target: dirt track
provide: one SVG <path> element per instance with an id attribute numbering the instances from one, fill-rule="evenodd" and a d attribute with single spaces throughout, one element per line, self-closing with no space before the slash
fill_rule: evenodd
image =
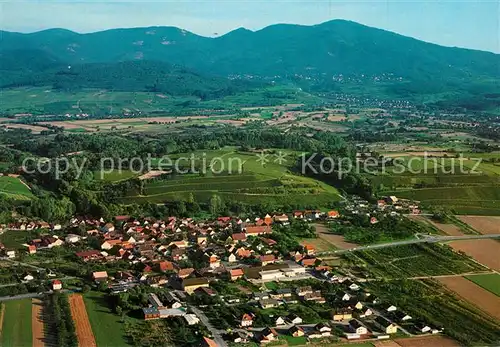
<path id="1" fill-rule="evenodd" d="M 45 347 L 44 339 L 45 340 L 44 328 L 44 324 L 42 316 L 43 312 L 43 302 L 38 299 L 32 299 L 32 335 L 33 347 Z"/>
<path id="2" fill-rule="evenodd" d="M 451 290 L 467 301 L 473 304 L 486 313 L 493 317 L 500 319 L 500 297 L 497 296 L 463 277 L 450 277 L 446 278 L 441 278 L 438 280 Z"/>
<path id="3" fill-rule="evenodd" d="M 77 294 L 73 294 L 69 296 L 69 301 L 71 312 L 71 314 L 75 324 L 77 338 L 79 347 L 97 347 L 86 310 L 85 304 L 82 296 Z"/>

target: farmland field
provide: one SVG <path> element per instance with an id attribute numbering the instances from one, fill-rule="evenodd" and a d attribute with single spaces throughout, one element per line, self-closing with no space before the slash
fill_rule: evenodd
<path id="1" fill-rule="evenodd" d="M 95 179 L 110 182 L 116 182 L 133 178 L 137 176 L 134 172 L 127 170 L 116 170 L 111 172 L 103 171 L 98 171 L 94 172 L 94 175 Z"/>
<path id="2" fill-rule="evenodd" d="M 325 225 L 321 224 L 315 224 L 316 230 L 318 238 L 329 244 L 333 245 L 333 249 L 348 249 L 357 247 L 359 245 L 345 241 L 344 236 L 331 233 Z M 330 248 L 326 251 L 331 250 Z"/>
<path id="3" fill-rule="evenodd" d="M 432 276 L 468 273 L 478 271 L 484 271 L 485 268 L 469 259 L 455 252 L 446 245 L 432 244 L 413 244 L 411 245 L 399 246 L 376 250 L 367 250 L 356 253 L 350 256 L 366 262 L 373 273 L 381 277 L 394 278 L 408 278 L 426 276 Z"/>
<path id="4" fill-rule="evenodd" d="M 459 347 L 460 345 L 455 341 L 444 336 L 428 336 L 424 337 L 416 337 L 401 339 L 396 339 L 395 341 L 399 346 L 404 347 L 430 347 L 428 346 L 437 347 Z"/>
<path id="5" fill-rule="evenodd" d="M 282 205 L 300 202 L 317 208 L 329 206 L 333 201 L 338 201 L 339 197 L 338 191 L 333 187 L 311 178 L 295 175 L 291 170 L 296 158 L 292 151 L 284 152 L 286 162 L 280 164 L 274 161 L 274 155 L 269 152 L 267 162 L 263 165 L 255 153 L 243 152 L 237 152 L 232 149 L 224 149 L 226 150 L 179 154 L 169 159 L 174 161 L 180 158 L 196 158 L 192 161 L 183 160 L 186 169 L 193 165 L 199 171 L 207 171 L 203 176 L 190 174 L 173 176 L 166 179 L 156 179 L 147 181 L 142 192 L 132 190 L 123 201 L 128 203 L 133 202 L 152 202 L 159 203 L 171 200 L 186 200 L 191 193 L 199 201 L 208 201 L 212 195 L 216 194 L 227 200 L 251 203 L 260 203 L 265 201 Z"/>
<path id="6" fill-rule="evenodd" d="M 86 309 L 83 299 L 82 295 L 76 294 L 71 294 L 68 299 L 70 304 L 71 314 L 75 324 L 76 332 L 77 337 L 79 346 L 97 347 L 96 343 L 92 329 L 90 325 L 89 320 Z"/>
<path id="7" fill-rule="evenodd" d="M 463 222 L 469 224 L 473 228 L 482 234 L 500 234 L 500 217 L 476 216 L 460 216 L 459 219 Z"/>
<path id="8" fill-rule="evenodd" d="M 481 287 L 500 297 L 500 274 L 486 274 L 484 275 L 476 275 L 466 276 L 466 278 Z"/>
<path id="9" fill-rule="evenodd" d="M 38 299 L 32 299 L 32 329 L 33 347 L 44 347 L 45 343 L 44 342 L 45 337 L 44 330 L 44 323 L 42 314 L 43 306 L 43 302 Z"/>
<path id="10" fill-rule="evenodd" d="M 449 244 L 454 250 L 463 252 L 469 256 L 473 258 L 480 263 L 485 265 L 496 271 L 500 271 L 500 257 L 498 256 L 500 253 L 500 244 L 497 240 L 489 239 L 480 239 L 476 240 L 462 240 L 450 242 Z"/>
<path id="11" fill-rule="evenodd" d="M 19 178 L 6 176 L 0 176 L 0 193 L 16 199 L 23 200 L 31 198 L 33 196 L 30 190 Z"/>
<path id="12" fill-rule="evenodd" d="M 84 300 L 88 316 L 96 342 L 99 347 L 113 347 L 118 345 L 123 346 L 129 345 L 125 336 L 124 325 L 120 320 L 120 317 L 112 312 L 109 308 L 103 293 L 95 292 L 90 292 L 84 295 Z"/>
<path id="13" fill-rule="evenodd" d="M 22 300 L 5 301 L 5 312 L 3 316 L 3 321 L 1 341 L 1 345 L 4 347 L 32 346 L 32 303 L 31 299 L 24 299 Z"/>
<path id="14" fill-rule="evenodd" d="M 473 304 L 496 319 L 500 320 L 500 297 L 482 288 L 466 278 L 460 277 L 450 277 L 446 278 L 440 278 L 439 281 L 444 284 L 447 288 L 456 293 L 461 297 Z"/>

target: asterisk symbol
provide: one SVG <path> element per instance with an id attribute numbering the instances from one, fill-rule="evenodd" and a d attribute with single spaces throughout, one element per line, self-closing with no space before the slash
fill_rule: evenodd
<path id="1" fill-rule="evenodd" d="M 278 165 L 282 165 L 287 162 L 287 159 L 284 158 L 288 155 L 280 150 L 275 156 L 274 162 L 280 164 Z"/>
<path id="2" fill-rule="evenodd" d="M 264 153 L 264 151 L 261 151 L 261 153 L 257 154 L 257 159 L 256 161 L 261 163 L 262 167 L 263 166 L 271 160 L 269 159 L 268 158 L 269 154 Z"/>

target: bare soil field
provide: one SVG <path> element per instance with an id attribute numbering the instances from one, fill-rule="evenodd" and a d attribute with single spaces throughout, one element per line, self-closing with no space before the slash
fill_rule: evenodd
<path id="1" fill-rule="evenodd" d="M 168 173 L 167 171 L 157 170 L 152 170 L 138 177 L 139 180 L 145 180 L 157 177 L 162 175 Z"/>
<path id="2" fill-rule="evenodd" d="M 91 327 L 87 313 L 84 301 L 82 296 L 78 294 L 73 294 L 69 296 L 69 302 L 70 306 L 71 314 L 75 323 L 76 333 L 78 341 L 78 345 L 81 347 L 97 347 L 93 333 Z"/>
<path id="3" fill-rule="evenodd" d="M 500 234 L 500 217 L 488 216 L 459 216 L 458 218 L 465 223 L 466 223 L 476 230 L 482 234 Z"/>
<path id="4" fill-rule="evenodd" d="M 446 234 L 450 236 L 464 236 L 465 234 L 461 231 L 459 227 L 453 224 L 445 224 L 432 221 L 429 220 L 430 223 L 437 228 L 442 231 Z"/>
<path id="5" fill-rule="evenodd" d="M 473 258 L 480 263 L 496 271 L 500 271 L 500 242 L 492 239 L 478 239 L 474 240 L 465 240 L 453 241 L 448 244 L 456 251 L 461 251 Z"/>
<path id="6" fill-rule="evenodd" d="M 395 341 L 399 346 L 404 347 L 431 347 L 429 346 L 436 347 L 459 347 L 459 344 L 453 340 L 443 336 L 427 336 L 423 337 L 415 337 L 403 339 L 396 339 Z"/>
<path id="7" fill-rule="evenodd" d="M 439 281 L 451 290 L 467 301 L 473 304 L 479 308 L 484 312 L 495 318 L 500 320 L 500 297 L 497 296 L 463 277 L 448 277 L 446 278 L 440 278 Z"/>
<path id="8" fill-rule="evenodd" d="M 333 245 L 335 247 L 339 249 L 348 249 L 357 247 L 358 245 L 353 243 L 347 242 L 342 235 L 336 235 L 329 232 L 329 231 L 324 225 L 320 224 L 316 224 L 315 227 L 316 227 L 316 231 L 320 239 L 322 239 Z"/>
<path id="9" fill-rule="evenodd" d="M 32 299 L 32 335 L 33 347 L 44 347 L 45 345 L 44 340 L 45 342 L 44 325 L 42 312 L 43 308 L 43 302 L 38 299 Z"/>
<path id="10" fill-rule="evenodd" d="M 383 340 L 381 341 L 372 342 L 375 347 L 402 347 L 398 343 L 393 340 Z"/>

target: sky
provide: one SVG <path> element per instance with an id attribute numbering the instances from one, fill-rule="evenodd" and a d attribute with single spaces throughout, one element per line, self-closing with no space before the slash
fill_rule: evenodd
<path id="1" fill-rule="evenodd" d="M 88 0 L 84 1 L 24 0 L 0 0 L 0 29 L 9 31 L 32 32 L 50 28 L 64 28 L 83 33 L 115 28 L 158 26 L 176 26 L 204 36 L 222 35 L 239 27 L 255 30 L 277 23 L 288 23 L 310 25 L 317 24 L 334 19 L 346 19 L 446 46 L 454 46 L 484 50 L 500 53 L 500 0 L 472 0 L 466 1 L 432 0 L 410 1 L 406 0 L 350 1 L 322 0 L 299 1 L 287 0 L 248 0 L 144 1 Z"/>

